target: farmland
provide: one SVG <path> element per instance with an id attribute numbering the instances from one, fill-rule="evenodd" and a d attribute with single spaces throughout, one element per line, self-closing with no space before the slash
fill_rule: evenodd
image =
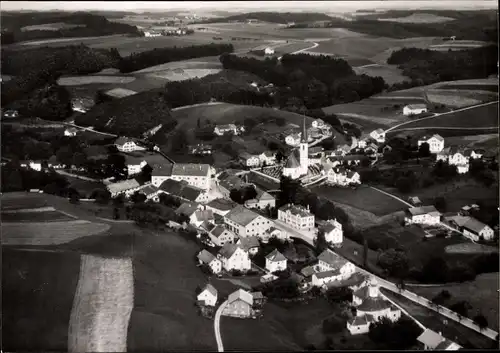
<path id="1" fill-rule="evenodd" d="M 449 246 L 445 248 L 446 253 L 455 254 L 473 254 L 482 253 L 480 254 L 487 253 L 498 253 L 499 249 L 492 246 L 490 246 L 474 243 L 464 243 L 462 244 L 457 244 Z"/>
<path id="2" fill-rule="evenodd" d="M 392 84 L 402 82 L 409 79 L 407 77 L 402 75 L 402 72 L 403 71 L 392 65 L 386 65 L 374 64 L 372 65 L 353 67 L 353 70 L 359 75 L 364 74 L 370 76 L 378 76 L 382 77 L 387 84 L 392 85 Z"/>
<path id="3" fill-rule="evenodd" d="M 379 18 L 378 21 L 396 22 L 401 23 L 437 23 L 450 21 L 454 20 L 454 18 L 436 15 L 436 14 L 419 13 L 415 13 L 405 17 L 393 18 Z"/>
<path id="4" fill-rule="evenodd" d="M 2 222 L 8 223 L 9 222 L 58 222 L 74 220 L 74 218 L 70 216 L 55 210 L 39 212 L 31 211 L 33 212 L 20 212 L 10 213 L 2 212 L 1 215 Z"/>
<path id="5" fill-rule="evenodd" d="M 135 80 L 135 77 L 121 76 L 110 76 L 88 75 L 83 76 L 72 76 L 62 77 L 57 80 L 58 84 L 64 86 L 71 86 L 93 84 L 124 84 L 129 83 Z"/>
<path id="6" fill-rule="evenodd" d="M 85 27 L 85 25 L 73 24 L 61 22 L 57 22 L 59 23 L 49 23 L 41 25 L 37 25 L 27 26 L 21 28 L 21 31 L 57 31 L 63 29 L 67 29 L 79 27 Z"/>

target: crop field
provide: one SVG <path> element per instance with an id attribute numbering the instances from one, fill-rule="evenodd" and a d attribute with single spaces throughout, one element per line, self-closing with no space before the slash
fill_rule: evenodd
<path id="1" fill-rule="evenodd" d="M 479 254 L 498 253 L 498 248 L 481 244 L 473 243 L 464 243 L 462 244 L 457 244 L 445 247 L 445 251 L 448 253 L 453 254 Z"/>
<path id="2" fill-rule="evenodd" d="M 79 27 L 85 27 L 85 25 L 75 24 L 66 23 L 62 22 L 57 22 L 59 23 L 49 23 L 41 25 L 37 25 L 27 26 L 21 28 L 21 31 L 57 31 L 63 29 L 67 29 Z"/>
<path id="3" fill-rule="evenodd" d="M 418 24 L 427 23 L 438 23 L 450 21 L 454 20 L 454 18 L 446 17 L 433 14 L 419 13 L 415 13 L 405 17 L 393 18 L 379 18 L 378 21 L 394 22 L 401 23 L 420 23 Z"/>
<path id="4" fill-rule="evenodd" d="M 173 70 L 180 69 L 184 70 L 191 69 L 221 69 L 222 65 L 219 60 L 217 56 L 215 57 L 197 58 L 190 61 L 176 61 L 150 67 L 140 70 L 133 72 L 133 74 L 137 74 L 152 73 L 159 71 Z"/>
<path id="5" fill-rule="evenodd" d="M 26 209 L 33 209 L 47 206 L 47 201 L 42 197 L 38 194 L 24 193 L 10 193 L 6 194 L 3 194 L 0 199 L 1 201 L 1 211 L 10 211 Z"/>
<path id="6" fill-rule="evenodd" d="M 465 50 L 477 48 L 484 46 L 488 44 L 489 43 L 481 41 L 465 40 L 456 40 L 454 41 L 445 41 L 447 42 L 441 44 L 437 44 L 429 46 L 429 49 L 434 50 L 440 51 L 457 50 Z"/>
<path id="7" fill-rule="evenodd" d="M 172 70 L 167 70 L 157 71 L 153 73 L 147 74 L 152 77 L 164 79 L 170 81 L 181 81 L 200 78 L 210 75 L 219 73 L 222 69 L 176 69 Z"/>
<path id="8" fill-rule="evenodd" d="M 391 65 L 387 65 L 373 64 L 375 65 L 365 66 L 353 67 L 353 69 L 358 75 L 365 74 L 373 77 L 380 76 L 390 85 L 408 80 L 408 77 L 402 75 L 402 70 L 401 70 L 395 66 Z"/>
<path id="9" fill-rule="evenodd" d="M 341 188 L 326 186 L 319 186 L 317 187 L 312 187 L 311 191 L 315 193 L 319 196 L 324 197 L 334 202 L 337 202 L 370 212 L 378 216 L 381 216 L 403 210 L 407 208 L 407 206 L 397 200 L 366 186 L 360 186 L 354 190 L 349 188 Z"/>
<path id="10" fill-rule="evenodd" d="M 8 223 L 9 222 L 54 222 L 71 221 L 75 218 L 55 210 L 51 211 L 37 212 L 19 212 L 11 213 L 1 212 L 1 218 L 2 222 Z"/>
<path id="11" fill-rule="evenodd" d="M 427 298 L 431 299 L 437 295 L 443 290 L 447 290 L 451 295 L 450 302 L 456 302 L 464 300 L 470 303 L 472 307 L 470 311 L 472 317 L 480 311 L 488 320 L 488 327 L 498 332 L 499 326 L 499 322 L 498 318 L 499 312 L 499 305 L 497 288 L 500 288 L 498 273 L 485 273 L 477 276 L 475 280 L 458 284 L 453 284 L 434 287 L 411 287 L 409 290 Z"/>
<path id="12" fill-rule="evenodd" d="M 439 89 L 443 89 L 462 90 L 471 90 L 488 91 L 496 93 L 498 93 L 498 86 L 487 84 L 483 84 L 479 83 L 475 84 L 463 84 L 457 83 L 455 84 L 447 84 L 441 85 L 440 84 Z"/>
<path id="13" fill-rule="evenodd" d="M 90 222 L 85 220 L 72 220 L 74 221 L 52 222 L 45 223 L 35 222 L 11 223 L 2 223 L 2 242 L 6 245 L 47 245 L 67 243 L 78 238 L 93 235 L 100 234 L 109 230 L 110 226 L 106 224 Z"/>
<path id="14" fill-rule="evenodd" d="M 129 83 L 135 80 L 135 77 L 125 76 L 110 76 L 87 75 L 83 76 L 74 76 L 62 77 L 57 80 L 58 84 L 64 86 L 72 86 L 92 84 L 124 84 Z"/>

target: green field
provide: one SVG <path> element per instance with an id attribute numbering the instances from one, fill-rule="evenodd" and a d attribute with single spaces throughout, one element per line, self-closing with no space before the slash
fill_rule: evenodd
<path id="1" fill-rule="evenodd" d="M 402 74 L 402 70 L 392 65 L 382 65 L 376 64 L 372 66 L 367 66 L 355 67 L 353 68 L 355 72 L 359 75 L 363 74 L 374 77 L 379 76 L 383 78 L 386 83 L 390 85 L 408 80 L 408 78 Z"/>
<path id="2" fill-rule="evenodd" d="M 75 219 L 58 211 L 54 211 L 34 212 L 10 213 L 6 213 L 2 212 L 1 217 L 2 222 L 53 222 L 70 221 Z"/>

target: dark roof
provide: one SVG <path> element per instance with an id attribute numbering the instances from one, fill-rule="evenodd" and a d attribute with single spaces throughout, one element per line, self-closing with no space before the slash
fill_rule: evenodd
<path id="1" fill-rule="evenodd" d="M 156 165 L 153 167 L 152 176 L 171 176 L 172 174 L 172 172 L 173 164 L 169 163 L 166 163 L 162 165 Z"/>
<path id="2" fill-rule="evenodd" d="M 347 322 L 352 326 L 358 326 L 367 325 L 368 323 L 368 321 L 365 315 L 361 315 L 363 316 L 357 316 L 352 318 Z"/>
<path id="3" fill-rule="evenodd" d="M 290 155 L 287 160 L 286 165 L 285 163 L 285 168 L 296 168 L 300 167 L 299 158 L 300 160 L 299 152 L 296 148 Z"/>
<path id="4" fill-rule="evenodd" d="M 417 339 L 418 341 L 432 349 L 434 349 L 444 340 L 443 336 L 430 329 L 426 329 Z"/>
<path id="5" fill-rule="evenodd" d="M 238 248 L 239 246 L 235 244 L 229 243 L 227 243 L 223 245 L 223 246 L 219 251 L 219 255 L 227 259 L 231 257 Z"/>
<path id="6" fill-rule="evenodd" d="M 228 211 L 232 209 L 238 205 L 238 204 L 233 201 L 224 199 L 215 199 L 206 204 L 206 205 L 215 209 L 223 211 Z"/>
<path id="7" fill-rule="evenodd" d="M 205 176 L 209 173 L 210 167 L 208 164 L 181 164 L 177 163 L 173 165 L 172 170 L 172 175 L 193 176 Z"/>
<path id="8" fill-rule="evenodd" d="M 249 224 L 258 217 L 259 217 L 259 214 L 246 208 L 241 205 L 238 205 L 228 213 L 225 217 L 230 220 L 241 226 L 246 226 Z"/>
<path id="9" fill-rule="evenodd" d="M 284 256 L 284 255 L 280 253 L 277 249 L 275 249 L 265 257 L 270 261 L 277 262 L 281 261 L 285 261 L 287 260 Z"/>
<path id="10" fill-rule="evenodd" d="M 389 308 L 391 308 L 391 303 L 383 299 L 384 298 L 376 297 L 377 298 L 367 297 L 357 308 L 358 311 L 369 312 L 373 312 L 383 310 Z"/>
<path id="11" fill-rule="evenodd" d="M 318 257 L 318 260 L 320 260 L 327 263 L 332 266 L 338 269 L 339 269 L 348 263 L 348 261 L 343 258 L 329 249 L 325 249 Z"/>
<path id="12" fill-rule="evenodd" d="M 353 293 L 355 296 L 363 300 L 368 297 L 369 288 L 368 286 L 364 286 Z"/>
<path id="13" fill-rule="evenodd" d="M 178 181 L 171 179 L 167 179 L 160 185 L 159 189 L 169 194 L 191 201 L 195 201 L 203 191 L 200 189 L 191 186 L 184 181 Z"/>
<path id="14" fill-rule="evenodd" d="M 313 266 L 306 266 L 301 270 L 301 274 L 305 277 L 307 277 L 311 276 L 316 272 Z"/>
<path id="15" fill-rule="evenodd" d="M 260 245 L 258 238 L 254 236 L 249 236 L 251 237 L 243 237 L 239 239 L 239 243 L 240 243 L 242 249 L 246 251 L 256 247 L 259 247 Z"/>
<path id="16" fill-rule="evenodd" d="M 216 258 L 213 254 L 209 252 L 205 249 L 203 249 L 197 256 L 197 258 L 201 261 L 206 264 L 210 264 L 213 260 L 216 260 Z"/>
<path id="17" fill-rule="evenodd" d="M 470 217 L 463 226 L 465 228 L 474 233 L 479 234 L 486 226 L 487 225 L 483 223 L 474 218 Z"/>
<path id="18" fill-rule="evenodd" d="M 218 238 L 226 231 L 232 234 L 233 234 L 232 232 L 227 229 L 223 226 L 221 225 L 219 225 L 215 227 L 210 231 L 210 234 L 217 238 Z"/>
<path id="19" fill-rule="evenodd" d="M 336 270 L 325 271 L 314 274 L 318 279 L 325 278 L 333 277 L 334 276 L 338 276 L 340 273 L 340 269 L 334 269 Z"/>
<path id="20" fill-rule="evenodd" d="M 223 187 L 228 190 L 237 189 L 238 189 L 244 186 L 246 184 L 239 177 L 235 176 L 229 176 L 219 182 L 219 185 Z"/>
<path id="21" fill-rule="evenodd" d="M 182 214 L 188 216 L 190 216 L 195 213 L 198 208 L 198 204 L 194 203 L 185 202 L 179 206 L 175 212 L 178 214 Z"/>

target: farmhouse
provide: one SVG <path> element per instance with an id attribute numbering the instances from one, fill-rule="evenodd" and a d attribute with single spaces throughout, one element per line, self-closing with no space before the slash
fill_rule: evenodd
<path id="1" fill-rule="evenodd" d="M 152 200 L 155 202 L 159 202 L 159 198 L 160 190 L 154 186 L 152 185 L 147 185 L 138 191 L 146 196 L 146 200 Z"/>
<path id="2" fill-rule="evenodd" d="M 332 185 L 336 185 L 345 187 L 351 185 L 357 185 L 361 183 L 360 176 L 358 172 L 348 170 L 343 167 L 335 167 L 330 169 L 327 173 L 327 182 Z"/>
<path id="3" fill-rule="evenodd" d="M 183 215 L 189 218 L 190 223 L 195 223 L 193 222 L 197 219 L 195 217 L 195 213 L 198 209 L 198 204 L 193 202 L 185 202 L 179 206 L 175 211 L 175 213 L 179 215 Z"/>
<path id="4" fill-rule="evenodd" d="M 243 151 L 239 153 L 239 158 L 242 163 L 247 167 L 258 167 L 260 164 L 260 159 L 258 155 L 253 155 L 245 151 Z"/>
<path id="5" fill-rule="evenodd" d="M 266 241 L 267 241 L 271 238 L 275 238 L 284 241 L 288 241 L 289 239 L 289 237 L 287 233 L 275 227 L 270 227 L 265 233 L 263 239 L 261 240 Z"/>
<path id="6" fill-rule="evenodd" d="M 377 142 L 380 143 L 384 143 L 385 141 L 385 132 L 384 130 L 379 128 L 371 132 L 369 136 Z"/>
<path id="7" fill-rule="evenodd" d="M 472 217 L 468 217 L 469 219 L 464 223 L 462 228 L 464 235 L 476 241 L 483 240 L 488 240 L 486 241 L 492 240 L 494 236 L 494 232 L 492 228 L 485 224 Z"/>
<path id="8" fill-rule="evenodd" d="M 219 216 L 224 216 L 237 206 L 238 204 L 230 200 L 222 199 L 214 199 L 205 205 L 206 209 L 210 209 L 211 210 L 216 214 L 221 215 Z"/>
<path id="9" fill-rule="evenodd" d="M 275 153 L 271 151 L 266 151 L 259 155 L 259 158 L 262 165 L 266 165 L 267 166 L 276 164 L 276 153 Z"/>
<path id="10" fill-rule="evenodd" d="M 259 240 L 257 237 L 253 236 L 248 236 L 250 237 L 239 238 L 236 244 L 239 246 L 246 252 L 250 255 L 254 255 L 258 253 L 260 246 Z"/>
<path id="11" fill-rule="evenodd" d="M 469 168 L 469 160 L 473 150 L 466 150 L 462 148 L 453 147 L 449 147 L 444 149 L 439 153 L 435 155 L 437 161 L 441 160 L 447 162 L 448 164 L 457 166 L 457 170 L 459 174 L 463 174 L 468 172 Z"/>
<path id="12" fill-rule="evenodd" d="M 331 245 L 337 246 L 341 245 L 343 241 L 343 232 L 342 225 L 335 219 L 333 220 L 329 220 L 325 222 L 324 223 L 321 227 L 320 229 L 324 232 L 325 239 L 328 244 L 333 244 Z"/>
<path id="13" fill-rule="evenodd" d="M 241 247 L 235 244 L 227 243 L 219 250 L 217 257 L 222 263 L 222 267 L 227 271 L 236 270 L 243 271 L 247 271 L 251 269 L 251 261 L 248 252 L 244 251 Z"/>
<path id="14" fill-rule="evenodd" d="M 347 322 L 347 327 L 351 334 L 362 334 L 368 332 L 370 324 L 379 320 L 384 317 L 394 322 L 398 320 L 401 316 L 401 311 L 391 303 L 382 297 L 380 293 L 378 284 L 376 280 L 372 279 L 369 285 L 360 289 L 353 293 L 353 304 L 356 308 L 356 316 Z"/>
<path id="15" fill-rule="evenodd" d="M 159 193 L 165 193 L 186 201 L 203 203 L 209 201 L 209 196 L 207 192 L 198 188 L 190 186 L 187 182 L 183 181 L 177 181 L 172 179 L 168 179 L 163 182 L 159 187 Z"/>
<path id="16" fill-rule="evenodd" d="M 266 256 L 266 264 L 265 268 L 271 273 L 275 272 L 280 271 L 286 270 L 287 266 L 287 258 L 276 249 L 275 248 L 272 252 L 267 255 Z"/>
<path id="17" fill-rule="evenodd" d="M 122 152 L 126 152 L 141 151 L 147 149 L 137 144 L 133 139 L 126 137 L 120 137 L 116 140 L 115 140 L 114 144 L 118 150 L 118 151 Z"/>
<path id="18" fill-rule="evenodd" d="M 265 47 L 264 54 L 267 55 L 271 55 L 275 54 L 275 50 L 269 47 L 267 47 L 266 49 Z"/>
<path id="19" fill-rule="evenodd" d="M 207 284 L 201 291 L 197 296 L 197 300 L 201 302 L 204 302 L 204 305 L 209 306 L 216 306 L 218 294 L 216 288 L 211 285 L 212 284 Z"/>
<path id="20" fill-rule="evenodd" d="M 318 272 L 313 273 L 311 277 L 311 284 L 314 286 L 318 287 L 322 287 L 332 282 L 342 280 L 342 276 L 339 270 L 327 270 L 329 271 Z"/>
<path id="21" fill-rule="evenodd" d="M 50 168 L 56 169 L 60 169 L 64 168 L 64 165 L 62 163 L 58 162 L 57 157 L 54 155 L 53 155 L 48 159 L 47 164 L 47 166 Z"/>
<path id="22" fill-rule="evenodd" d="M 434 134 L 434 135 L 430 137 L 428 136 L 424 136 L 418 140 L 418 147 L 420 147 L 423 143 L 427 143 L 429 145 L 429 149 L 430 153 L 435 154 L 439 153 L 440 152 L 444 149 L 444 138 L 437 134 Z"/>
<path id="23" fill-rule="evenodd" d="M 6 118 L 17 118 L 19 116 L 19 112 L 16 110 L 7 110 L 1 115 Z"/>
<path id="24" fill-rule="evenodd" d="M 312 122 L 312 127 L 317 128 L 322 128 L 326 126 L 325 122 L 321 119 L 317 119 Z"/>
<path id="25" fill-rule="evenodd" d="M 237 135 L 240 133 L 241 129 L 237 128 L 235 124 L 227 124 L 223 125 L 217 125 L 214 129 L 214 133 L 219 136 L 221 136 L 227 133 L 234 134 L 232 135 Z"/>
<path id="26" fill-rule="evenodd" d="M 208 190 L 210 186 L 210 166 L 207 164 L 185 164 L 177 163 L 175 164 L 166 164 L 153 167 L 152 180 L 153 185 L 159 187 L 165 180 L 172 179 L 178 181 L 185 181 L 190 185 L 203 190 Z"/>
<path id="27" fill-rule="evenodd" d="M 230 175 L 219 181 L 218 186 L 219 190 L 224 197 L 228 199 L 230 199 L 230 194 L 231 190 L 236 189 L 238 190 L 248 185 L 248 184 L 238 177 L 233 175 Z"/>
<path id="28" fill-rule="evenodd" d="M 235 238 L 235 234 L 223 226 L 219 225 L 215 227 L 208 233 L 208 235 L 211 240 L 216 246 L 220 246 L 220 247 L 227 243 L 233 243 Z"/>
<path id="29" fill-rule="evenodd" d="M 197 257 L 200 265 L 207 265 L 214 274 L 217 274 L 221 272 L 222 268 L 222 262 L 218 259 L 211 253 L 204 249 L 199 253 L 198 253 Z"/>
<path id="30" fill-rule="evenodd" d="M 273 222 L 266 218 L 240 205 L 239 205 L 224 216 L 224 221 L 228 228 L 241 238 L 251 236 L 264 237 L 265 232 L 273 225 Z"/>
<path id="31" fill-rule="evenodd" d="M 163 35 L 159 32 L 153 31 L 145 31 L 144 34 L 145 37 L 159 37 Z"/>
<path id="32" fill-rule="evenodd" d="M 141 188 L 141 184 L 135 179 L 130 179 L 126 180 L 120 181 L 116 183 L 112 183 L 107 185 L 107 190 L 111 193 L 111 197 L 115 197 L 121 194 L 124 194 L 127 198 L 131 195 L 136 191 L 140 190 Z"/>
<path id="33" fill-rule="evenodd" d="M 329 271 L 333 271 L 337 270 L 340 274 L 339 279 L 346 279 L 353 275 L 355 271 L 355 266 L 329 249 L 325 249 L 318 257 L 318 262 L 316 268 L 321 272 Z"/>
<path id="34" fill-rule="evenodd" d="M 226 307 L 222 310 L 222 315 L 232 317 L 243 318 L 247 318 L 253 316 L 253 306 L 254 302 L 252 294 L 242 289 L 239 289 L 228 296 Z"/>
<path id="35" fill-rule="evenodd" d="M 215 218 L 211 210 L 203 210 L 197 209 L 192 215 L 190 218 L 190 223 L 197 227 L 199 227 L 203 224 L 215 224 Z"/>
<path id="36" fill-rule="evenodd" d="M 255 199 L 248 200 L 244 203 L 247 208 L 251 208 L 264 209 L 268 206 L 272 208 L 275 207 L 276 200 L 274 196 L 273 196 L 267 192 L 259 188 L 255 188 L 257 189 L 257 195 Z"/>
<path id="37" fill-rule="evenodd" d="M 212 153 L 212 146 L 207 144 L 199 144 L 195 145 L 191 145 L 188 147 L 189 153 L 189 154 L 194 155 L 211 155 Z"/>
<path id="38" fill-rule="evenodd" d="M 350 152 L 351 148 L 349 145 L 345 144 L 342 145 L 337 147 L 337 149 L 330 155 L 335 156 L 345 156 Z"/>
<path id="39" fill-rule="evenodd" d="M 427 106 L 424 104 L 409 104 L 411 105 L 406 105 L 403 109 L 403 115 L 408 116 L 416 115 L 420 114 L 425 113 L 428 111 Z"/>
<path id="40" fill-rule="evenodd" d="M 444 337 L 439 333 L 437 333 L 430 329 L 426 329 L 416 340 L 423 346 L 424 350 L 458 350 L 463 348 L 456 343 L 449 340 Z"/>
<path id="41" fill-rule="evenodd" d="M 78 131 L 75 127 L 71 127 L 66 129 L 65 128 L 64 135 L 65 136 L 72 137 L 76 136 L 76 135 Z"/>
<path id="42" fill-rule="evenodd" d="M 441 214 L 434 206 L 430 205 L 431 206 L 412 207 L 405 211 L 405 222 L 408 224 L 419 224 L 434 225 L 440 223 Z"/>
<path id="43" fill-rule="evenodd" d="M 417 207 L 421 206 L 422 204 L 422 203 L 418 196 L 408 197 L 408 202 L 414 206 Z"/>
<path id="44" fill-rule="evenodd" d="M 310 209 L 299 205 L 288 204 L 281 207 L 278 211 L 278 219 L 296 229 L 303 230 L 311 230 L 314 228 L 315 220 L 315 216 L 308 210 Z"/>

